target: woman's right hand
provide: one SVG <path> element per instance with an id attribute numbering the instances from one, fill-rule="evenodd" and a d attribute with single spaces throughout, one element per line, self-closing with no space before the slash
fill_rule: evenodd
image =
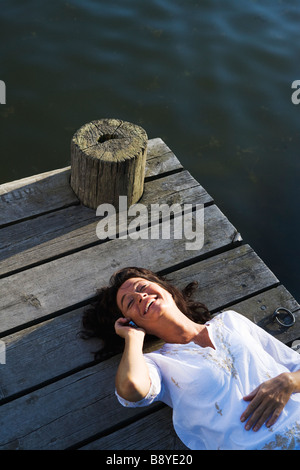
<path id="1" fill-rule="evenodd" d="M 129 336 L 134 335 L 139 338 L 144 339 L 144 337 L 146 333 L 144 329 L 138 327 L 136 328 L 130 325 L 129 324 L 130 319 L 122 317 L 120 317 L 115 323 L 115 330 L 117 334 L 121 337 L 125 339 Z"/>

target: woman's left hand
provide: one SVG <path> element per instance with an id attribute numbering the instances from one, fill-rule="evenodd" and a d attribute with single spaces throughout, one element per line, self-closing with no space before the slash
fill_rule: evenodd
<path id="1" fill-rule="evenodd" d="M 290 373 L 283 373 L 265 382 L 260 385 L 248 395 L 242 398 L 246 401 L 250 401 L 250 403 L 241 416 L 241 421 L 243 422 L 247 421 L 245 428 L 247 430 L 253 429 L 253 431 L 258 431 L 265 422 L 267 427 L 269 427 L 275 423 L 294 390 L 293 384 L 293 380 Z"/>

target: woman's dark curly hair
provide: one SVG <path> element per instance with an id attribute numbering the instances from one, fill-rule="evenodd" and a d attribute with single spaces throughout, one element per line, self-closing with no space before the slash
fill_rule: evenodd
<path id="1" fill-rule="evenodd" d="M 96 300 L 85 310 L 82 321 L 84 338 L 97 337 L 103 340 L 104 346 L 95 355 L 96 360 L 103 359 L 115 353 L 120 352 L 123 348 L 124 340 L 115 333 L 114 325 L 116 321 L 122 314 L 117 305 L 116 298 L 118 290 L 125 281 L 134 277 L 139 277 L 158 284 L 171 294 L 178 308 L 189 318 L 195 322 L 202 324 L 211 318 L 210 314 L 206 306 L 202 303 L 191 300 L 190 297 L 197 286 L 197 282 L 190 283 L 181 291 L 163 277 L 145 268 L 133 267 L 128 267 L 119 270 L 112 275 L 109 281 L 109 285 L 98 289 Z"/>

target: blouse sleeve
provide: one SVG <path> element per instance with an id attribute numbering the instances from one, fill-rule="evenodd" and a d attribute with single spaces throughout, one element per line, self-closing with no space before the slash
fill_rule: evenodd
<path id="1" fill-rule="evenodd" d="M 279 340 L 251 321 L 244 316 L 233 311 L 229 311 L 230 315 L 234 317 L 248 329 L 256 340 L 260 342 L 263 348 L 279 363 L 285 366 L 292 372 L 296 371 L 300 369 L 300 354 L 295 351 L 291 348 L 287 346 Z"/>
<path id="2" fill-rule="evenodd" d="M 150 388 L 147 394 L 144 398 L 139 401 L 135 402 L 131 402 L 122 398 L 115 389 L 115 394 L 120 404 L 126 407 L 131 407 L 131 408 L 147 406 L 151 404 L 156 401 L 160 401 L 160 396 L 162 392 L 162 382 L 161 373 L 159 367 L 151 359 L 144 355 L 145 360 L 147 364 L 149 370 L 150 382 Z"/>

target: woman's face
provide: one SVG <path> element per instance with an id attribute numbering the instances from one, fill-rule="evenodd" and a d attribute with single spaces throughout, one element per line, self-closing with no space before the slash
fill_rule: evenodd
<path id="1" fill-rule="evenodd" d="M 120 310 L 125 317 L 137 324 L 136 325 L 149 331 L 149 327 L 159 319 L 159 317 L 166 314 L 177 307 L 171 294 L 157 283 L 149 281 L 143 278 L 135 277 L 137 278 L 130 278 L 122 284 L 117 293 L 117 304 Z"/>

